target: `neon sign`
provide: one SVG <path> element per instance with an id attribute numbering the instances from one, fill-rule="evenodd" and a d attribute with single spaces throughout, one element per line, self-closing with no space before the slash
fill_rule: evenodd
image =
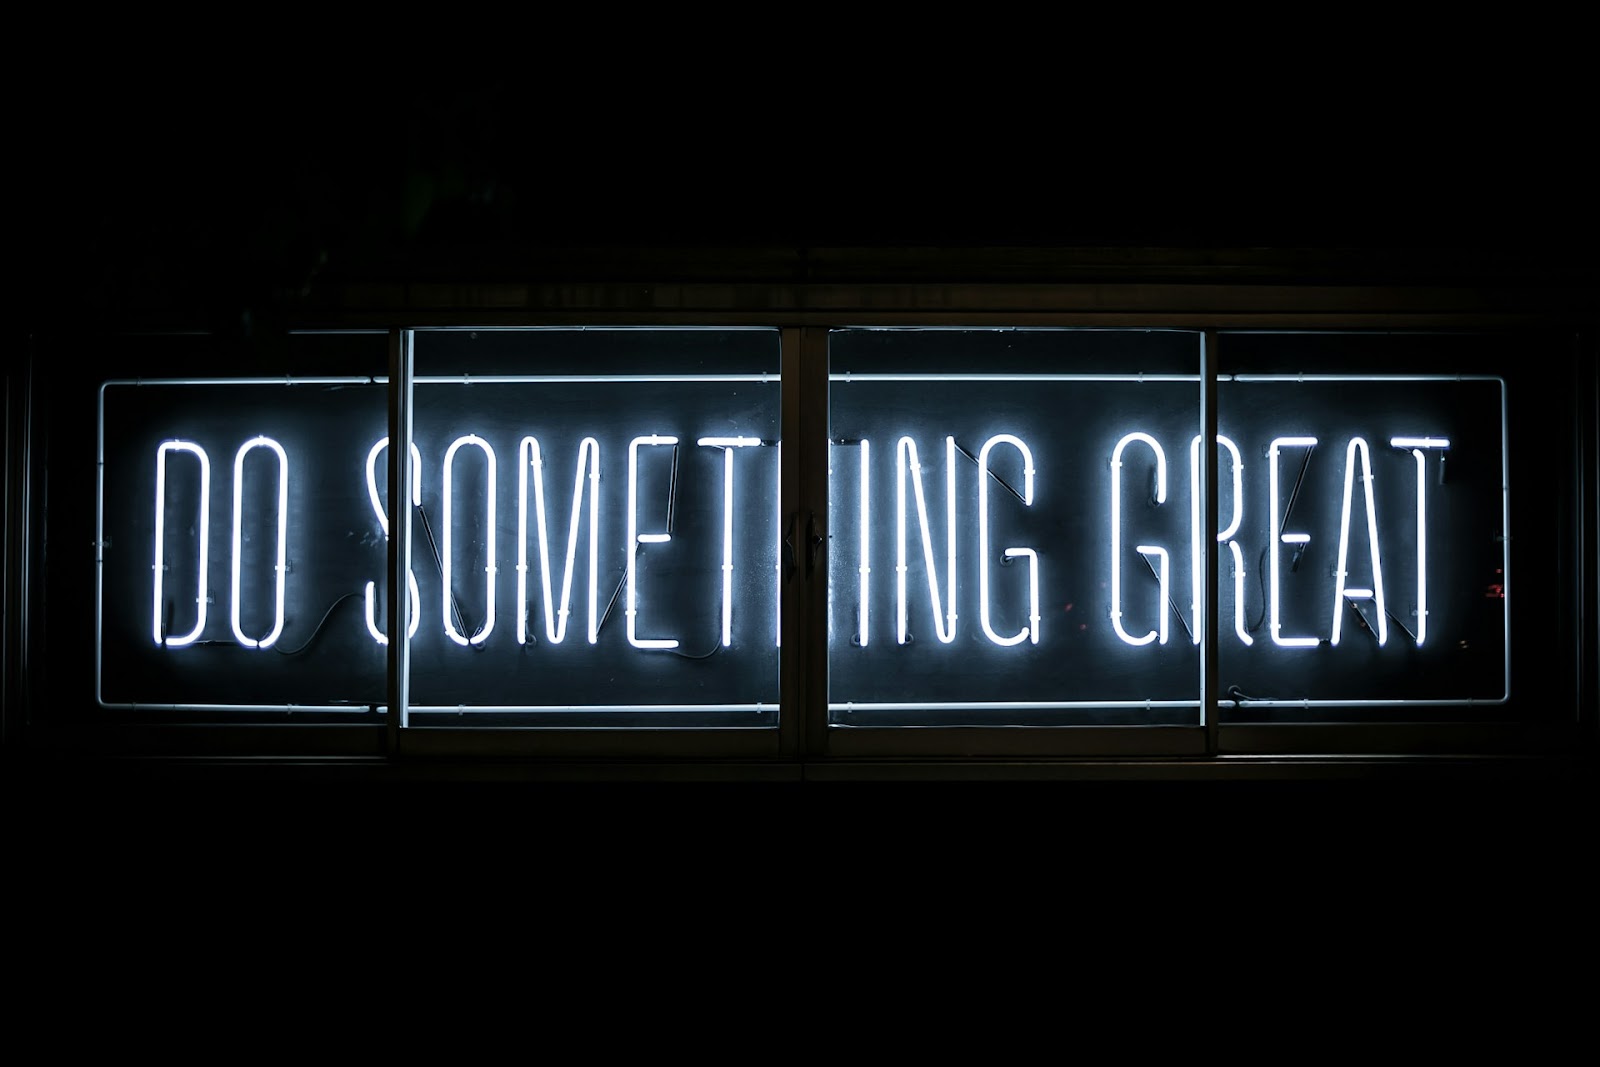
<path id="1" fill-rule="evenodd" d="M 527 379 L 489 389 L 456 380 L 419 380 L 408 500 L 414 557 L 405 592 L 416 704 L 425 710 L 770 709 L 775 701 L 781 582 L 777 389 L 756 376 L 714 381 L 659 376 L 571 382 Z M 1013 379 L 926 381 L 908 405 L 904 383 L 858 375 L 835 390 L 831 504 L 831 706 L 837 711 L 896 707 L 1196 708 L 1203 539 L 1195 381 L 1055 377 L 1019 391 Z M 383 563 L 396 509 L 385 499 L 383 385 L 359 380 L 324 384 L 112 383 L 104 397 L 100 636 L 101 700 L 114 707 L 369 706 L 382 701 L 385 647 Z M 1497 379 L 1340 382 L 1336 403 L 1314 381 L 1224 381 L 1218 442 L 1219 648 L 1230 699 L 1268 704 L 1495 702 L 1510 684 L 1507 602 L 1480 596 L 1491 577 L 1506 589 L 1503 385 Z M 572 470 L 571 498 L 545 476 Z M 583 615 L 582 640 L 566 640 L 575 613 Z"/>

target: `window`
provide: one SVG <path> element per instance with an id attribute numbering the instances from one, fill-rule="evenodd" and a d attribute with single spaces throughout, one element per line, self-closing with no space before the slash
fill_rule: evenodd
<path id="1" fill-rule="evenodd" d="M 96 695 L 101 708 L 143 714 L 291 713 L 324 717 L 387 705 L 383 650 L 368 635 L 382 594 L 385 516 L 374 509 L 379 485 L 371 461 L 385 429 L 385 385 L 369 376 L 260 378 L 120 378 L 101 383 L 99 407 L 95 617 Z"/>
<path id="2" fill-rule="evenodd" d="M 564 726 L 679 725 L 774 728 L 778 724 L 780 375 L 778 330 L 611 329 L 485 330 L 418 331 L 415 340 L 413 444 L 421 482 L 411 535 L 420 617 L 410 645 L 410 727 L 480 724 Z"/>
<path id="3" fill-rule="evenodd" d="M 1199 436 L 1201 334 L 1192 331 L 1011 329 L 947 330 L 842 330 L 830 335 L 830 521 L 829 712 L 832 725 L 1200 725 L 1201 694 L 1187 534 L 1196 488 L 1190 484 L 1189 441 Z"/>
<path id="4" fill-rule="evenodd" d="M 1232 505 L 1229 596 L 1222 607 L 1233 633 L 1220 642 L 1224 696 L 1230 699 L 1229 719 L 1239 721 L 1290 716 L 1314 721 L 1336 716 L 1376 721 L 1496 714 L 1512 694 L 1509 581 L 1513 497 L 1506 414 L 1511 397 L 1544 406 L 1538 382 L 1507 382 L 1508 360 L 1493 358 L 1507 340 L 1457 336 L 1324 336 L 1268 333 L 1224 336 L 1224 360 L 1242 366 L 1272 365 L 1278 372 L 1230 374 L 1219 387 L 1219 421 L 1238 438 L 1239 496 Z M 1515 519 L 1533 535 L 1544 509 L 1537 462 L 1521 466 L 1530 495 Z M 1571 452 L 1570 427 L 1550 426 L 1535 452 Z M 1534 555 L 1529 584 L 1546 584 L 1554 578 Z"/>
<path id="5" fill-rule="evenodd" d="M 1583 702 L 1593 605 L 1593 371 L 1574 332 L 1540 326 L 1352 329 L 1331 314 L 1294 331 L 1160 316 L 975 315 L 973 323 L 926 324 L 907 311 L 873 315 L 718 314 L 640 325 L 601 313 L 589 325 L 440 323 L 293 333 L 280 349 L 237 356 L 203 335 L 119 336 L 120 371 L 96 379 L 71 372 L 83 338 L 47 339 L 35 364 L 32 489 L 49 503 L 16 532 L 45 564 L 26 596 L 33 740 L 65 752 L 585 758 L 755 759 L 766 774 L 831 773 L 861 760 L 1116 757 L 1204 759 L 1239 754 L 1558 751 L 1593 725 Z M 1215 419 L 1214 466 L 1205 463 L 1207 417 Z M 404 469 L 404 506 L 389 490 Z"/>

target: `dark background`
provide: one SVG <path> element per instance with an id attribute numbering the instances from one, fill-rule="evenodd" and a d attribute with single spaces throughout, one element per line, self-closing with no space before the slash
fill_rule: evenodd
<path id="1" fill-rule="evenodd" d="M 32 57 L 16 69 L 9 248 L 23 320 L 15 344 L 42 330 L 94 330 L 139 321 L 213 330 L 223 351 L 266 353 L 301 311 L 357 282 L 769 280 L 1254 281 L 1595 286 L 1596 210 L 1582 69 L 1548 34 L 1465 46 L 1445 30 L 1401 46 L 1385 25 L 1330 62 L 1310 62 L 1301 35 L 1270 37 L 1259 53 L 1182 71 L 1126 35 L 1102 47 L 1075 36 L 1046 59 L 992 53 L 1009 70 L 992 79 L 917 43 L 788 57 L 762 49 L 749 70 L 674 63 L 665 74 L 633 70 L 611 51 L 577 79 L 542 62 L 561 48 L 547 38 L 518 59 L 506 84 L 481 89 L 371 45 L 370 74 L 329 81 L 330 57 L 287 48 L 234 65 L 225 45 L 200 46 L 201 62 L 159 55 Z M 1202 940 L 1229 932 L 1325 944 L 1328 925 L 1306 927 L 1305 915 L 1382 915 L 1443 941 L 1478 938 L 1515 914 L 1532 940 L 1592 946 L 1593 899 L 1573 901 L 1593 808 L 1592 785 L 1517 780 L 1190 786 L 1160 783 L 837 789 L 686 786 L 663 805 L 660 786 L 330 788 L 300 780 L 156 781 L 125 772 L 100 778 L 9 774 L 7 817 L 27 891 L 13 911 L 80 916 L 143 906 L 146 918 L 235 917 L 230 901 L 294 900 L 301 916 L 333 880 L 352 909 L 401 865 L 459 889 L 473 873 L 494 885 L 524 885 L 554 857 L 603 857 L 559 885 L 668 885 L 674 872 L 741 869 L 769 885 L 810 887 L 805 907 L 841 900 L 839 886 L 891 879 L 924 891 L 890 898 L 843 894 L 857 908 L 909 917 L 929 936 L 960 939 L 965 911 L 928 923 L 957 877 L 986 887 L 1031 886 L 1048 915 L 1071 885 L 1083 905 L 1135 895 L 1154 909 L 1125 929 L 1142 936 L 1181 926 Z M 813 912 L 776 904 L 778 939 L 788 944 Z M 909 51 L 942 60 L 901 80 L 883 68 Z M 1462 58 L 1447 71 L 1420 65 L 1440 54 Z M 397 820 L 372 832 L 378 808 Z"/>
<path id="2" fill-rule="evenodd" d="M 1025 82 L 971 85 L 949 100 L 921 80 L 891 94 L 877 78 L 794 89 L 773 69 L 739 70 L 713 89 L 714 71 L 675 68 L 668 77 L 604 67 L 616 95 L 554 63 L 485 83 L 378 65 L 373 56 L 310 59 L 317 76 L 288 77 L 292 54 L 264 70 L 125 61 L 100 81 L 57 75 L 32 81 L 16 112 L 12 233 L 29 329 L 102 320 L 134 308 L 263 345 L 290 316 L 352 282 L 651 281 L 1273 280 L 1389 284 L 1588 278 L 1597 217 L 1576 73 L 1552 56 L 1534 80 L 1501 68 L 1393 83 L 1353 71 L 1291 79 L 1267 60 L 1184 76 L 1157 58 L 1104 58 L 1049 90 Z"/>

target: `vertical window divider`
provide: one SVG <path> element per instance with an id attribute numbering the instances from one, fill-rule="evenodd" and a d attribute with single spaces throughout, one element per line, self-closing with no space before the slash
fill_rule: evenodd
<path id="1" fill-rule="evenodd" d="M 412 517 L 407 488 L 413 477 L 411 456 L 413 361 L 414 331 L 396 327 L 389 331 L 388 433 L 391 446 L 387 449 L 390 534 L 387 544 L 387 632 L 395 637 L 387 643 L 387 697 L 390 705 L 387 720 L 387 752 L 391 757 L 399 753 L 401 732 L 407 724 L 409 701 L 409 640 L 407 632 L 409 604 L 407 578 L 411 564 L 411 535 Z"/>
<path id="2" fill-rule="evenodd" d="M 1218 672 L 1218 558 L 1216 535 L 1218 525 L 1217 472 L 1218 394 L 1218 332 L 1213 328 L 1202 332 L 1200 359 L 1201 383 L 1201 439 L 1199 488 L 1202 535 L 1199 539 L 1201 559 L 1195 563 L 1202 568 L 1203 578 L 1201 603 L 1198 607 L 1201 618 L 1195 621 L 1201 629 L 1201 717 L 1206 733 L 1206 754 L 1213 758 L 1219 753 Z"/>
<path id="3" fill-rule="evenodd" d="M 809 718 L 805 665 L 808 648 L 808 615 L 804 583 L 796 583 L 804 532 L 802 497 L 802 471 L 805 458 L 805 415 L 800 384 L 804 368 L 802 354 L 806 341 L 806 328 L 793 326 L 780 329 L 780 381 L 781 397 L 779 440 L 790 444 L 789 453 L 780 459 L 777 545 L 779 576 L 779 754 L 790 759 L 806 753 Z"/>
<path id="4" fill-rule="evenodd" d="M 799 330 L 798 417 L 798 506 L 790 516 L 799 572 L 805 578 L 795 599 L 802 601 L 801 662 L 802 705 L 804 754 L 813 758 L 828 754 L 828 641 L 829 585 L 828 580 L 829 480 L 831 416 L 829 394 L 829 327 L 815 326 Z"/>

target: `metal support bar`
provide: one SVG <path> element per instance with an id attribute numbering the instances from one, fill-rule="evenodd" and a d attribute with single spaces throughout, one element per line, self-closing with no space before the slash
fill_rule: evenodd
<path id="1" fill-rule="evenodd" d="M 397 328 L 389 331 L 388 454 L 388 493 L 390 517 L 390 535 L 387 545 L 387 633 L 392 636 L 387 645 L 388 751 L 392 757 L 399 751 L 401 729 L 406 726 L 409 701 L 408 575 L 411 568 L 412 509 L 409 488 L 414 477 L 410 448 L 412 425 L 413 332 Z"/>
<path id="2" fill-rule="evenodd" d="M 804 651 L 803 672 L 805 736 L 805 753 L 814 757 L 828 754 L 828 601 L 829 459 L 829 332 L 825 329 L 809 327 L 794 332 L 799 335 L 798 374 L 787 380 L 798 382 L 797 443 L 790 450 L 797 455 L 798 504 L 799 520 L 796 535 L 806 538 L 806 580 L 795 599 L 804 601 L 804 611 L 796 621 L 803 628 L 792 631 Z"/>
<path id="3" fill-rule="evenodd" d="M 1218 525 L 1217 470 L 1218 396 L 1218 336 L 1216 330 L 1206 330 L 1201 336 L 1201 436 L 1199 493 L 1201 518 L 1200 558 L 1196 563 L 1204 577 L 1196 626 L 1201 636 L 1201 659 L 1202 721 L 1206 729 L 1206 752 L 1213 757 L 1219 753 L 1218 694 L 1218 557 L 1216 535 Z"/>

